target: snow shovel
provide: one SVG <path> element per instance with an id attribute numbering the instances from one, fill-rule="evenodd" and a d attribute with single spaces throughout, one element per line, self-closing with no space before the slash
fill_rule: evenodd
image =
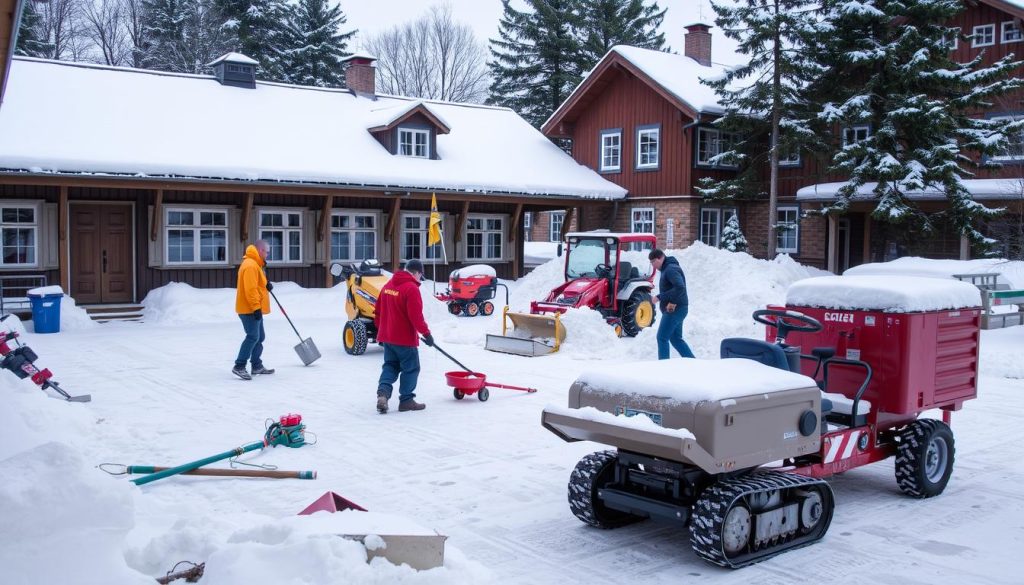
<path id="1" fill-rule="evenodd" d="M 300 343 L 293 347 L 294 349 L 306 367 L 321 357 L 320 352 L 311 338 L 303 339 L 290 319 L 279 301 L 272 291 L 269 291 L 282 313 L 286 318 L 300 340 Z"/>

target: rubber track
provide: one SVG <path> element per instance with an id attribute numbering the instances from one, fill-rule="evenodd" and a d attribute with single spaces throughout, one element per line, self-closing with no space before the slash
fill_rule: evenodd
<path id="1" fill-rule="evenodd" d="M 710 563 L 729 568 L 737 568 L 761 561 L 783 552 L 811 544 L 822 537 L 827 532 L 828 524 L 823 528 L 819 537 L 794 545 L 787 541 L 761 551 L 739 563 L 735 563 L 726 557 L 721 539 L 726 513 L 741 496 L 763 491 L 797 488 L 807 486 L 823 486 L 831 497 L 831 488 L 822 480 L 791 474 L 769 471 L 721 481 L 708 488 L 694 505 L 691 521 L 691 546 L 696 554 Z M 821 520 L 831 523 L 832 511 L 827 509 Z"/>
<path id="2" fill-rule="evenodd" d="M 585 523 L 598 528 L 607 529 L 614 528 L 641 520 L 627 514 L 612 510 L 604 510 L 601 518 L 595 512 L 595 508 L 603 505 L 599 502 L 595 502 L 593 493 L 595 477 L 609 465 L 613 465 L 617 457 L 616 451 L 607 450 L 590 454 L 580 460 L 571 475 L 568 487 L 568 500 L 571 512 L 579 519 Z"/>

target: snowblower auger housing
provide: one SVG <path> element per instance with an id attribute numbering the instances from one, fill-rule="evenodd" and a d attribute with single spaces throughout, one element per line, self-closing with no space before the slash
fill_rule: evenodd
<path id="1" fill-rule="evenodd" d="M 527 356 L 543 355 L 558 351 L 567 334 L 558 316 L 573 308 L 589 308 L 599 311 L 621 335 L 632 337 L 654 324 L 656 311 L 651 295 L 653 287 L 654 271 L 641 275 L 639 269 L 621 258 L 623 252 L 631 249 L 635 243 L 651 249 L 656 246 L 656 238 L 653 234 L 635 233 L 616 233 L 596 231 L 571 233 L 567 235 L 567 252 L 565 256 L 564 282 L 550 292 L 544 300 L 531 302 L 530 313 L 509 312 L 507 306 L 503 313 L 501 336 L 488 334 L 485 346 L 488 350 Z"/>
<path id="2" fill-rule="evenodd" d="M 374 259 L 368 259 L 356 264 L 347 265 L 333 264 L 330 270 L 334 276 L 344 276 L 347 285 L 345 309 L 348 320 L 343 327 L 343 347 L 349 355 L 360 355 L 365 353 L 368 343 L 377 343 L 377 329 L 374 321 L 376 302 L 381 290 L 388 281 L 391 275 L 383 271 L 379 262 Z"/>

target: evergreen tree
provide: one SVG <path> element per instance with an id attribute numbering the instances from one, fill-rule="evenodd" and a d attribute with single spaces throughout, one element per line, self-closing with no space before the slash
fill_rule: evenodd
<path id="1" fill-rule="evenodd" d="M 54 47 L 48 40 L 46 32 L 43 27 L 43 20 L 36 7 L 36 3 L 28 0 L 24 5 L 17 37 L 16 54 L 24 56 L 46 58 L 52 56 Z"/>
<path id="2" fill-rule="evenodd" d="M 658 8 L 657 3 L 646 4 L 645 0 L 582 0 L 581 66 L 584 71 L 591 69 L 614 46 L 620 44 L 655 50 L 663 50 L 665 43 L 664 34 L 658 32 L 666 11 Z"/>
<path id="3" fill-rule="evenodd" d="M 510 0 L 502 0 L 504 11 L 499 24 L 499 38 L 490 40 L 491 61 L 488 65 L 492 78 L 488 103 L 511 108 L 536 127 L 540 126 L 569 95 L 581 78 L 581 48 L 576 33 L 581 24 L 581 0 L 526 0 L 528 11 L 519 11 L 511 7 Z"/>
<path id="4" fill-rule="evenodd" d="M 1024 81 L 1009 74 L 1020 65 L 1011 55 L 989 66 L 981 65 L 982 56 L 963 64 L 951 60 L 949 42 L 958 32 L 946 25 L 964 9 L 961 0 L 822 0 L 824 19 L 811 55 L 824 71 L 812 86 L 820 106 L 819 120 L 838 133 L 829 171 L 849 177 L 834 202 L 824 208 L 825 213 L 844 213 L 863 185 L 875 182 L 870 195 L 875 204 L 873 218 L 930 231 L 931 219 L 914 204 L 907 192 L 935 187 L 945 193 L 950 209 L 942 214 L 962 233 L 981 245 L 985 240 L 973 223 L 998 212 L 973 199 L 961 180 L 971 176 L 969 155 L 995 155 L 1006 145 L 1008 134 L 1021 131 L 1024 121 L 1012 122 L 971 118 L 993 99 L 1024 85 Z M 865 128 L 859 134 L 853 128 Z"/>
<path id="5" fill-rule="evenodd" d="M 260 62 L 260 77 L 268 80 L 279 81 L 284 79 L 284 71 L 280 59 L 284 49 L 285 25 L 288 8 L 283 0 L 213 0 L 224 21 L 223 29 L 231 37 L 229 50 L 241 53 Z"/>
<path id="6" fill-rule="evenodd" d="M 745 252 L 748 248 L 748 243 L 740 228 L 738 218 L 736 214 L 732 214 L 723 229 L 720 242 L 720 247 L 731 252 Z"/>
<path id="7" fill-rule="evenodd" d="M 146 67 L 160 70 L 200 74 L 208 71 L 206 65 L 229 50 L 225 33 L 221 23 L 225 21 L 211 0 L 147 0 L 143 30 L 146 41 L 144 61 Z"/>
<path id="8" fill-rule="evenodd" d="M 821 69 L 806 58 L 807 43 L 815 31 L 817 0 L 744 0 L 736 4 L 713 4 L 717 15 L 716 24 L 729 37 L 739 42 L 737 52 L 747 57 L 745 64 L 729 70 L 723 77 L 705 83 L 714 88 L 726 113 L 719 122 L 719 129 L 739 138 L 734 142 L 723 143 L 717 162 L 741 168 L 736 178 L 720 181 L 703 179 L 699 191 L 706 197 L 720 199 L 749 198 L 764 194 L 760 172 L 766 165 L 770 170 L 768 190 L 769 210 L 765 250 L 769 253 L 775 249 L 779 165 L 781 156 L 798 156 L 821 147 L 816 130 L 804 121 L 809 117 L 809 105 L 804 93 L 809 82 Z"/>
<path id="9" fill-rule="evenodd" d="M 341 27 L 347 22 L 347 18 L 338 4 L 331 5 L 330 0 L 301 0 L 290 8 L 285 25 L 280 59 L 282 79 L 291 83 L 327 87 L 338 87 L 343 85 L 344 75 L 341 59 L 350 54 L 345 50 L 351 38 L 356 34 L 356 30 L 342 32 Z"/>
<path id="10" fill-rule="evenodd" d="M 186 6 L 194 0 L 144 0 L 144 18 L 143 29 L 146 40 L 143 61 L 146 68 L 168 71 L 182 71 L 178 57 L 179 48 L 184 42 L 184 23 L 187 19 Z"/>

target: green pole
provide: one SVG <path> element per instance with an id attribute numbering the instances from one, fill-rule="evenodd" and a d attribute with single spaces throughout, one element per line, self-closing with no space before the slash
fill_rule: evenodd
<path id="1" fill-rule="evenodd" d="M 264 447 L 264 442 L 261 441 L 248 444 L 241 447 L 202 459 L 148 475 L 131 481 L 136 485 L 141 485 L 167 477 L 189 471 L 217 461 L 244 454 Z"/>

